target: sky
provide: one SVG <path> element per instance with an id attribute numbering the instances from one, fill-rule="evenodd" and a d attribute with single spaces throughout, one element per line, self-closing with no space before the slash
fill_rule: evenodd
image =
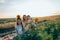
<path id="1" fill-rule="evenodd" d="M 26 14 L 27 15 L 33 16 L 31 17 L 38 16 L 39 17 L 40 15 L 40 17 L 54 15 L 60 15 L 60 0 L 0 0 L 0 18 L 8 18 L 12 17 L 13 18 L 17 16 L 15 15 L 19 15 L 18 14 L 22 16 L 22 15 Z"/>

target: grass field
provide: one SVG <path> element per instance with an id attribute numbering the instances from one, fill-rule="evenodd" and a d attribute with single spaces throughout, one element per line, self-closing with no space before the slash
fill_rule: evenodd
<path id="1" fill-rule="evenodd" d="M 36 22 L 36 27 L 33 29 L 28 30 L 27 32 L 22 35 L 22 37 L 18 35 L 18 36 L 13 39 L 16 40 L 60 40 L 60 18 L 59 20 L 51 21 L 43 21 L 43 20 L 39 22 Z M 34 27 L 34 25 L 30 25 L 30 27 Z"/>
<path id="2" fill-rule="evenodd" d="M 19 36 L 16 38 L 13 39 L 16 40 L 16 39 L 19 40 L 59 40 L 60 36 L 60 15 L 56 15 L 58 16 L 54 16 L 40 17 L 34 17 L 35 22 L 36 21 L 35 25 L 36 23 L 36 29 L 35 27 L 33 31 L 32 29 L 28 31 L 25 33 L 24 34 L 22 37 L 24 38 L 22 38 Z M 11 32 L 14 33 L 12 31 L 16 30 L 14 29 L 15 23 L 16 22 L 15 18 L 7 18 L 5 19 L 0 19 L 0 34 L 6 33 L 9 32 L 9 33 L 4 35 L 0 35 L 0 36 L 4 36 L 10 34 Z M 30 25 L 33 27 L 34 27 L 34 25 Z M 36 20 L 36 18 L 37 18 L 37 19 Z M 17 38 L 18 38 L 19 39 L 17 39 Z"/>
<path id="3" fill-rule="evenodd" d="M 8 34 L 6 33 L 10 33 L 14 30 L 15 22 L 16 22 L 15 18 L 1 18 L 0 21 L 0 36 L 4 36 Z"/>

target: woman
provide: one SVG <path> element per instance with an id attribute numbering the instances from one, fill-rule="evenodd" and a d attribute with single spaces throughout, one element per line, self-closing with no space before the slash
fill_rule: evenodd
<path id="1" fill-rule="evenodd" d="M 33 29 L 37 26 L 36 25 L 34 21 L 30 16 L 31 15 L 27 15 L 28 23 L 29 29 Z"/>
<path id="2" fill-rule="evenodd" d="M 23 22 L 27 22 L 27 16 L 25 15 L 23 15 Z"/>
<path id="3" fill-rule="evenodd" d="M 30 15 L 27 15 L 28 24 L 32 22 L 32 17 L 31 19 Z"/>
<path id="4" fill-rule="evenodd" d="M 16 31 L 16 32 L 18 35 L 22 35 L 24 31 L 24 29 L 21 18 L 18 16 L 17 19 L 15 27 Z"/>
<path id="5" fill-rule="evenodd" d="M 28 29 L 28 20 L 26 15 L 23 15 L 23 23 L 25 31 L 25 33 Z"/>

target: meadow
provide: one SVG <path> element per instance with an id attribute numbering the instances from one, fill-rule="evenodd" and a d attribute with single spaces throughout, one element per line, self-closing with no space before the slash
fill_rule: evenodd
<path id="1" fill-rule="evenodd" d="M 13 39 L 16 40 L 60 40 L 60 19 L 58 20 L 52 21 L 48 20 L 50 21 L 45 20 L 47 21 L 42 20 L 42 21 L 34 23 L 36 24 L 36 27 L 34 29 L 34 25 L 30 25 L 32 26 L 29 26 L 33 28 L 27 31 L 27 32 L 22 35 L 22 37 L 20 37 L 19 35 Z"/>
<path id="2" fill-rule="evenodd" d="M 32 24 L 30 25 L 31 28 L 29 30 L 27 30 L 27 32 L 24 33 L 21 38 L 19 35 L 17 37 L 14 37 L 14 39 L 13 40 L 60 40 L 60 15 L 57 15 L 57 16 L 49 16 L 49 17 L 34 17 L 34 20 L 35 20 L 35 25 L 33 25 Z M 0 35 L 2 37 L 10 34 L 13 33 L 14 30 L 16 30 L 14 29 L 15 23 L 16 21 L 15 18 L 9 18 L 9 19 L 8 18 L 7 19 L 0 19 L 0 34 L 6 33 L 4 35 Z M 36 26 L 35 25 L 36 25 Z M 6 34 L 7 33 L 7 34 Z"/>
<path id="3" fill-rule="evenodd" d="M 3 18 L 1 19 L 0 20 L 0 36 L 2 37 L 9 34 L 10 33 L 15 30 L 14 28 L 16 20 L 14 19 L 16 18 Z"/>

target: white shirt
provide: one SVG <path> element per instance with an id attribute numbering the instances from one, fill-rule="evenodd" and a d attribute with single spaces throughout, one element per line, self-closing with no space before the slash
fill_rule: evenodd
<path id="1" fill-rule="evenodd" d="M 17 33 L 21 35 L 22 33 L 22 26 L 20 25 L 21 26 L 16 25 L 15 28 L 15 29 L 19 32 Z"/>

